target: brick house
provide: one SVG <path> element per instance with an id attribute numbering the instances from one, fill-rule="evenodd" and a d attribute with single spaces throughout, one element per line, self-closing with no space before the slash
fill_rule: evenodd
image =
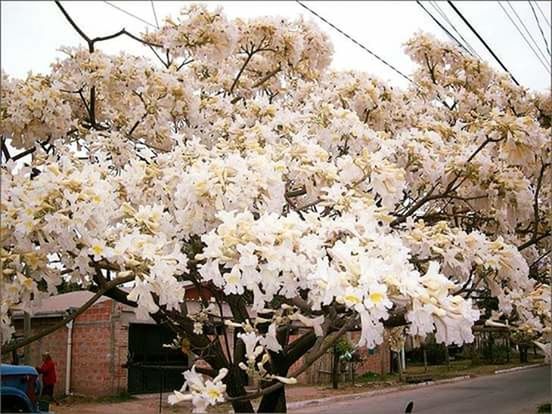
<path id="1" fill-rule="evenodd" d="M 56 395 L 72 394 L 94 396 L 116 395 L 122 392 L 158 392 L 161 384 L 164 389 L 174 389 L 182 385 L 182 369 L 166 370 L 161 381 L 160 370 L 132 368 L 128 369 L 124 367 L 130 354 L 140 362 L 163 366 L 184 366 L 188 364 L 186 356 L 179 352 L 173 351 L 162 346 L 172 340 L 172 334 L 165 328 L 155 324 L 153 320 L 145 321 L 137 321 L 132 307 L 121 304 L 106 297 L 101 297 L 97 302 L 74 320 L 72 326 L 67 326 L 30 344 L 30 356 L 28 364 L 35 366 L 40 365 L 42 352 L 48 351 L 56 363 L 57 379 L 55 390 Z M 69 310 L 79 308 L 94 295 L 87 291 L 75 291 L 47 298 L 35 307 L 31 321 L 31 334 L 38 333 L 64 318 Z M 13 318 L 17 336 L 23 337 L 23 315 L 16 313 Z"/>
<path id="2" fill-rule="evenodd" d="M 30 365 L 40 365 L 42 352 L 48 351 L 56 364 L 57 374 L 56 395 L 72 394 L 94 396 L 116 395 L 122 392 L 136 393 L 170 391 L 182 386 L 182 371 L 190 365 L 186 354 L 162 346 L 171 342 L 174 336 L 166 327 L 156 325 L 153 320 L 143 321 L 136 320 L 134 309 L 102 296 L 97 302 L 74 320 L 72 325 L 64 327 L 30 344 Z M 31 321 L 31 334 L 38 333 L 64 318 L 71 309 L 79 308 L 94 295 L 87 291 L 75 291 L 47 298 L 35 307 Z M 356 374 L 360 375 L 368 371 L 383 374 L 390 371 L 390 351 L 384 343 L 374 351 L 362 350 L 363 361 L 356 367 Z M 330 376 L 323 373 L 331 367 L 331 355 L 327 353 L 298 378 L 299 382 L 307 384 L 329 382 Z M 197 301 L 199 294 L 192 288 L 186 292 L 189 310 L 192 314 L 199 305 Z M 17 336 L 23 337 L 23 315 L 16 313 L 13 318 Z M 348 332 L 352 344 L 358 340 L 359 332 Z M 289 371 L 292 372 L 303 363 L 301 358 Z M 224 316 L 230 316 L 230 310 L 224 305 Z M 130 360 L 136 364 L 123 367 Z M 231 343 L 234 335 L 228 334 Z"/>

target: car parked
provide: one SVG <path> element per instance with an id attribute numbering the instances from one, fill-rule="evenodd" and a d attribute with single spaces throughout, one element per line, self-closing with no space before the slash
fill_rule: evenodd
<path id="1" fill-rule="evenodd" d="M 0 395 L 1 399 L 0 412 L 5 413 L 40 413 L 39 399 L 41 388 L 38 371 L 33 367 L 25 365 L 20 365 L 0 364 Z"/>

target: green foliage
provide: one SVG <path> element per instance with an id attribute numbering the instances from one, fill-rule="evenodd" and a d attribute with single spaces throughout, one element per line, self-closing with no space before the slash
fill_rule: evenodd
<path id="1" fill-rule="evenodd" d="M 503 364 L 508 362 L 508 354 L 509 350 L 507 345 L 497 344 L 493 344 L 492 349 L 488 346 L 482 347 L 481 357 L 486 360 L 492 363 L 499 364 Z"/>
<path id="2" fill-rule="evenodd" d="M 551 403 L 544 403 L 546 404 L 541 404 L 538 408 L 537 413 L 552 413 L 552 408 Z"/>
<path id="3" fill-rule="evenodd" d="M 352 359 L 352 355 L 354 351 L 354 348 L 350 341 L 345 337 L 343 337 L 339 339 L 339 340 L 336 344 L 334 349 L 337 354 L 341 360 L 347 360 L 347 361 Z"/>
<path id="4" fill-rule="evenodd" d="M 357 377 L 358 382 L 375 382 L 390 381 L 394 381 L 398 378 L 397 375 L 392 374 L 388 374 L 380 375 L 380 374 L 368 371 Z"/>

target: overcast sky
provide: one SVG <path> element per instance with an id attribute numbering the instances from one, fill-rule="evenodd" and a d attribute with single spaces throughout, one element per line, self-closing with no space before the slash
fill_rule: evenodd
<path id="1" fill-rule="evenodd" d="M 402 44 L 414 33 L 421 30 L 432 33 L 442 39 L 448 39 L 446 35 L 414 1 L 370 1 L 365 2 L 327 1 L 305 1 L 307 5 L 406 74 L 412 73 L 414 66 L 403 51 Z M 72 46 L 82 44 L 82 40 L 70 26 L 53 2 L 16 1 L 1 1 L 1 68 L 12 76 L 23 77 L 29 72 L 48 72 L 50 62 L 63 55 L 56 51 L 61 45 Z M 550 89 L 550 61 L 546 60 L 546 69 L 538 60 L 496 1 L 456 1 L 455 5 L 471 23 L 521 84 L 533 89 L 541 90 Z M 222 6 L 229 17 L 249 17 L 272 15 L 294 18 L 301 15 L 316 22 L 331 38 L 335 49 L 333 67 L 340 69 L 354 69 L 368 72 L 401 87 L 407 82 L 366 52 L 293 1 L 211 1 L 209 7 Z M 101 1 L 63 1 L 66 10 L 90 37 L 109 34 L 124 28 L 136 34 L 145 31 L 148 25 Z M 499 69 L 496 62 L 446 2 L 438 2 L 440 7 L 454 25 L 482 58 Z M 543 38 L 527 1 L 510 2 L 537 43 L 548 59 Z M 110 2 L 155 26 L 155 20 L 151 1 L 114 1 Z M 109 53 L 125 50 L 130 53 L 151 54 L 146 48 L 129 39 L 119 39 L 101 44 L 100 48 Z M 192 2 L 178 1 L 154 1 L 158 21 L 169 15 L 175 16 L 183 5 Z M 547 19 L 535 8 L 547 41 L 550 46 L 551 1 L 539 1 L 538 5 Z M 429 3 L 423 2 L 426 8 L 443 21 Z M 508 2 L 500 2 L 515 20 Z"/>

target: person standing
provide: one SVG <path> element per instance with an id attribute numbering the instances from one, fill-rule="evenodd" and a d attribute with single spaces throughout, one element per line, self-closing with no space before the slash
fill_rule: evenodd
<path id="1" fill-rule="evenodd" d="M 42 383 L 43 383 L 42 396 L 48 396 L 50 401 L 54 402 L 54 386 L 57 381 L 56 374 L 55 364 L 48 352 L 44 352 L 42 356 L 42 360 L 43 362 L 41 366 L 36 368 L 39 373 L 42 374 L 43 378 Z"/>

